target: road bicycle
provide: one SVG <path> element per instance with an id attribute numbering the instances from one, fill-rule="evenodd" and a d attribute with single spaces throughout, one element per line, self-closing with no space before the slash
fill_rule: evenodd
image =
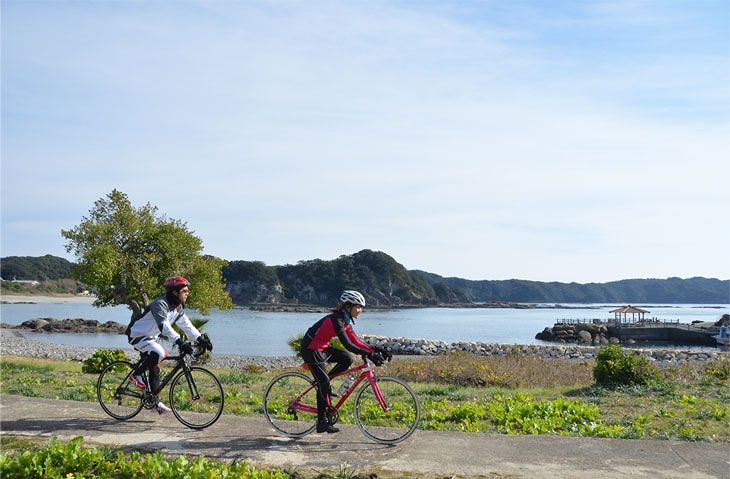
<path id="1" fill-rule="evenodd" d="M 143 409 L 154 409 L 158 402 L 158 395 L 170 382 L 169 397 L 169 405 L 176 418 L 185 426 L 195 429 L 203 429 L 215 423 L 222 413 L 224 404 L 224 392 L 219 380 L 213 373 L 204 368 L 192 365 L 193 359 L 204 353 L 201 351 L 193 355 L 182 353 L 177 356 L 168 356 L 162 361 L 175 361 L 174 367 L 162 378 L 158 392 L 151 391 L 146 370 L 142 373 L 146 387 L 141 389 L 131 381 L 132 374 L 141 364 L 143 357 L 136 364 L 126 361 L 116 361 L 107 366 L 100 374 L 97 384 L 97 396 L 102 409 L 112 417 L 118 420 L 126 420 L 134 417 Z"/>
<path id="2" fill-rule="evenodd" d="M 371 439 L 379 443 L 388 444 L 396 444 L 408 438 L 416 429 L 420 419 L 420 403 L 416 394 L 409 385 L 397 378 L 376 376 L 368 360 L 363 356 L 363 364 L 333 376 L 334 378 L 352 375 L 357 378 L 339 396 L 339 400 L 327 408 L 328 419 L 334 424 L 339 420 L 341 407 L 354 392 L 354 420 L 362 432 Z M 291 438 L 300 438 L 312 432 L 316 426 L 317 414 L 316 397 L 317 393 L 316 382 L 313 378 L 300 372 L 289 371 L 276 376 L 268 385 L 263 398 L 265 415 L 275 430 Z"/>

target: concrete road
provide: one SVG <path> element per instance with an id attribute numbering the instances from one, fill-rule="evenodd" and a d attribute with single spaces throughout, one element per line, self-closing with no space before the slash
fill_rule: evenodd
<path id="1" fill-rule="evenodd" d="M 144 410 L 132 420 L 120 422 L 108 417 L 97 404 L 2 395 L 0 399 L 0 433 L 10 435 L 53 436 L 66 439 L 82 435 L 88 443 L 113 446 L 128 446 L 147 451 L 160 450 L 172 454 L 201 455 L 226 461 L 245 460 L 258 465 L 281 466 L 300 471 L 338 471 L 344 464 L 350 472 L 374 472 L 381 477 L 456 478 L 625 478 L 730 479 L 730 444 L 675 441 L 603 439 L 550 436 L 516 436 L 419 431 L 400 446 L 384 446 L 371 442 L 355 427 L 342 426 L 339 434 L 313 434 L 297 441 L 277 435 L 263 419 L 223 415 L 218 422 L 206 430 L 195 431 L 182 426 L 172 414 L 160 416 L 155 412 Z"/>

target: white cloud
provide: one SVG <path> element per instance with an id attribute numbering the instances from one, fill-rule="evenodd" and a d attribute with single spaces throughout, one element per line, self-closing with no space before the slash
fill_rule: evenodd
<path id="1" fill-rule="evenodd" d="M 152 203 L 168 216 L 184 220 L 203 239 L 207 252 L 231 259 L 259 259 L 273 265 L 316 257 L 331 258 L 368 248 L 386 251 L 408 267 L 475 279 L 516 277 L 539 280 L 596 281 L 645 276 L 727 276 L 723 240 L 730 232 L 724 214 L 728 201 L 728 48 L 714 41 L 727 35 L 727 25 L 699 24 L 712 13 L 656 3 L 556 5 L 547 10 L 542 2 L 419 4 L 385 2 L 243 3 L 76 4 L 3 2 L 2 255 L 58 253 L 59 229 L 74 226 L 98 198 L 118 187 L 137 204 Z M 21 220 L 39 221 L 37 228 L 21 228 Z"/>

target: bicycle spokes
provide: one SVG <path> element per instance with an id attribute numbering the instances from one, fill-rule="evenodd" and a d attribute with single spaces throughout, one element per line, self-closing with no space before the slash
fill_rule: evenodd
<path id="1" fill-rule="evenodd" d="M 264 395 L 264 411 L 267 418 L 273 427 L 280 432 L 291 437 L 300 437 L 309 433 L 314 430 L 317 416 L 316 397 L 316 390 L 311 379 L 301 373 L 292 372 L 279 375 L 271 381 Z"/>
<path id="2" fill-rule="evenodd" d="M 185 425 L 192 428 L 204 428 L 214 423 L 221 415 L 224 403 L 224 395 L 222 387 L 217 378 L 209 371 L 200 367 L 193 367 L 180 373 L 173 380 L 170 387 L 170 405 L 175 416 Z"/>
<path id="3" fill-rule="evenodd" d="M 101 373 L 97 382 L 97 398 L 103 410 L 112 417 L 119 420 L 129 419 L 139 413 L 143 406 L 143 398 L 138 389 L 131 384 L 129 380 L 133 367 L 131 363 L 124 361 L 117 361 L 107 366 Z"/>
<path id="4" fill-rule="evenodd" d="M 364 434 L 376 441 L 388 444 L 392 444 L 402 441 L 411 435 L 415 429 L 420 419 L 420 404 L 416 395 L 408 385 L 396 378 L 382 377 L 373 382 L 367 383 L 358 393 L 355 399 L 355 417 L 358 425 Z"/>

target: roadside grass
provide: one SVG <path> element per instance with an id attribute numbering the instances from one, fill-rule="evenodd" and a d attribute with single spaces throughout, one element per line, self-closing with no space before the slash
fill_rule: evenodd
<path id="1" fill-rule="evenodd" d="M 223 462 L 201 456 L 172 455 L 159 452 L 137 451 L 131 448 L 116 448 L 85 442 L 81 436 L 68 441 L 55 438 L 0 435 L 0 477 L 8 479 L 42 478 L 47 479 L 134 479 L 141 477 L 152 479 L 221 479 L 225 478 L 252 479 L 414 479 L 429 477 L 418 473 L 375 470 L 368 470 L 343 464 L 334 469 L 319 468 L 315 470 L 297 466 L 273 467 L 256 466 L 244 461 Z M 493 479 L 512 479 L 517 476 L 494 473 L 478 476 Z"/>
<path id="2" fill-rule="evenodd" d="M 415 358 L 397 358 L 376 372 L 382 376 L 397 376 L 407 381 L 419 395 L 422 407 L 421 429 L 518 434 L 554 434 L 584 436 L 719 441 L 730 442 L 730 360 L 659 367 L 661 380 L 652 384 L 608 389 L 596 386 L 592 377 L 593 361 L 562 361 L 520 356 L 484 357 L 465 353 L 435 357 Z M 81 373 L 81 363 L 20 357 L 4 356 L 0 362 L 0 391 L 4 394 L 96 402 L 96 374 Z M 268 382 L 281 371 L 264 372 L 259 366 L 251 365 L 237 369 L 210 368 L 223 383 L 226 399 L 225 414 L 262 417 L 262 395 Z M 348 401 L 340 416 L 342 422 L 352 424 L 352 401 Z"/>
<path id="3" fill-rule="evenodd" d="M 0 441 L 0 476 L 10 479 L 21 478 L 67 479 L 78 478 L 100 478 L 130 479 L 141 477 L 168 479 L 184 477 L 190 479 L 202 479 L 232 477 L 244 479 L 292 479 L 303 477 L 296 472 L 292 473 L 279 469 L 254 466 L 245 461 L 229 464 L 207 459 L 201 456 L 194 458 L 167 456 L 159 452 L 145 453 L 102 447 L 85 444 L 82 437 L 77 437 L 69 441 L 62 441 L 55 438 L 43 441 L 30 441 L 24 438 L 1 436 Z"/>

